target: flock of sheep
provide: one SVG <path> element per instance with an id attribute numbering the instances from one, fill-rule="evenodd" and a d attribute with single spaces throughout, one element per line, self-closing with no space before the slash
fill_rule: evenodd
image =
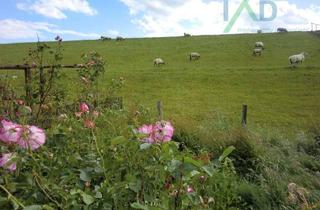
<path id="1" fill-rule="evenodd" d="M 305 59 L 305 56 L 308 54 L 304 52 L 302 52 L 302 53 L 290 56 L 289 59 L 289 65 L 290 63 L 291 67 L 295 67 L 295 64 L 302 64 Z M 261 56 L 263 50 L 265 49 L 264 46 L 263 42 L 260 41 L 255 43 L 255 48 L 253 50 L 253 55 L 256 56 L 258 55 Z"/>
<path id="2" fill-rule="evenodd" d="M 302 53 L 290 56 L 289 59 L 289 65 L 290 63 L 291 67 L 295 67 L 296 64 L 301 64 L 304 62 L 306 54 L 308 53 L 303 52 Z M 261 56 L 263 51 L 265 48 L 264 43 L 260 41 L 259 41 L 255 43 L 252 55 L 257 56 L 257 55 Z M 190 62 L 191 61 L 200 59 L 200 54 L 196 52 L 191 52 L 189 55 Z M 161 58 L 157 58 L 152 62 L 154 62 L 154 66 L 160 66 L 165 64 L 164 60 Z M 185 35 L 186 37 L 186 34 Z"/>
<path id="3" fill-rule="evenodd" d="M 200 54 L 196 52 L 191 52 L 189 55 L 189 57 L 190 61 L 195 60 L 201 59 L 200 58 Z M 166 64 L 165 63 L 162 58 L 157 58 L 155 59 L 154 60 L 154 66 L 158 66 Z"/>
<path id="4" fill-rule="evenodd" d="M 308 53 L 303 52 L 302 53 L 295 55 L 290 56 L 289 59 L 289 64 L 292 66 L 290 67 L 295 67 L 296 64 L 301 64 L 304 62 L 306 54 Z M 254 56 L 261 56 L 263 51 L 265 48 L 264 43 L 260 41 L 259 41 L 255 43 L 254 48 L 252 54 Z M 191 52 L 189 55 L 189 59 L 190 61 L 195 60 L 199 60 L 200 58 L 200 54 L 197 52 Z M 153 60 L 154 66 L 158 66 L 158 67 L 165 64 L 164 60 L 161 58 L 157 58 Z M 104 41 L 107 40 L 111 40 L 111 38 L 109 37 L 101 36 L 100 40 Z M 283 28 L 278 28 L 277 32 L 288 32 L 287 29 Z M 115 40 L 118 41 L 123 41 L 126 39 L 120 36 L 117 36 Z M 185 33 L 184 32 L 184 37 L 191 37 L 191 34 Z"/>

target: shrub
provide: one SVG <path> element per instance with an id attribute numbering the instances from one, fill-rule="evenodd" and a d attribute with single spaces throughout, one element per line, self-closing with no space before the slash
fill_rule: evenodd
<path id="1" fill-rule="evenodd" d="M 251 181 L 257 180 L 257 179 L 261 173 L 262 161 L 256 147 L 255 148 L 254 144 L 259 144 L 259 142 L 252 138 L 248 132 L 244 130 L 236 130 L 234 131 L 233 131 L 230 137 L 231 138 L 228 144 L 232 145 L 236 148 L 235 152 L 231 154 L 230 158 L 232 159 L 237 172 L 240 176 L 245 178 Z"/>

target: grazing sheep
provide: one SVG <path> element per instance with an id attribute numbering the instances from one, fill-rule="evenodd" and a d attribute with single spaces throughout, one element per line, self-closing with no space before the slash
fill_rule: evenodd
<path id="1" fill-rule="evenodd" d="M 263 42 L 259 41 L 260 42 L 256 42 L 255 45 L 256 48 L 262 48 L 263 51 L 265 49 L 264 46 Z"/>
<path id="2" fill-rule="evenodd" d="M 200 59 L 200 54 L 196 52 L 192 52 L 191 54 L 190 52 L 190 62 L 192 60 L 196 60 Z"/>
<path id="3" fill-rule="evenodd" d="M 259 55 L 260 57 L 262 54 L 262 49 L 260 48 L 256 48 L 254 49 L 253 50 L 253 55 L 255 56 Z"/>
<path id="4" fill-rule="evenodd" d="M 191 37 L 191 34 L 185 33 L 184 32 L 184 37 Z"/>
<path id="5" fill-rule="evenodd" d="M 116 39 L 116 41 L 124 41 L 126 39 L 120 36 L 117 36 Z"/>
<path id="6" fill-rule="evenodd" d="M 305 56 L 308 54 L 304 52 L 301 53 L 296 55 L 293 55 L 289 57 L 289 61 L 290 65 L 294 67 L 296 63 L 297 64 L 302 64 L 305 59 Z"/>
<path id="7" fill-rule="evenodd" d="M 154 61 L 154 66 L 158 66 L 163 65 L 166 63 L 160 58 L 156 58 Z"/>
<path id="8" fill-rule="evenodd" d="M 287 33 L 289 31 L 285 28 L 279 28 L 278 27 L 277 32 L 282 33 Z"/>

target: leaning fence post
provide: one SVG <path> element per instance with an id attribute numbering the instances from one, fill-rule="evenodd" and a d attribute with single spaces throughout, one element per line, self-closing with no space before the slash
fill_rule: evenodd
<path id="1" fill-rule="evenodd" d="M 248 106 L 247 105 L 243 105 L 242 108 L 242 126 L 245 127 L 246 127 L 247 123 L 247 112 Z"/>
<path id="2" fill-rule="evenodd" d="M 25 84 L 26 100 L 26 104 L 29 106 L 33 105 L 32 104 L 32 97 L 31 80 L 31 69 L 29 68 L 25 68 L 24 71 L 25 80 Z"/>
<path id="3" fill-rule="evenodd" d="M 163 120 L 163 110 L 162 103 L 163 102 L 159 101 L 157 103 L 158 116 L 158 120 L 161 121 Z"/>

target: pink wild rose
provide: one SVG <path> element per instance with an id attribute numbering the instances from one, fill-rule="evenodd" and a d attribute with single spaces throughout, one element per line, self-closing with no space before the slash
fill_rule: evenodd
<path id="1" fill-rule="evenodd" d="M 17 144 L 23 148 L 30 148 L 31 150 L 35 150 L 37 149 L 45 143 L 46 137 L 44 130 L 35 126 L 27 126 L 23 128 L 23 131 L 21 137 L 18 141 Z"/>
<path id="2" fill-rule="evenodd" d="M 154 133 L 156 140 L 162 142 L 166 142 L 171 141 L 173 135 L 174 129 L 170 122 L 163 121 L 159 122 L 161 121 L 157 122 L 156 123 L 154 127 Z"/>
<path id="3" fill-rule="evenodd" d="M 138 132 L 147 136 L 145 139 L 142 139 L 146 142 L 151 143 L 166 142 L 171 141 L 173 134 L 174 129 L 170 122 L 162 121 L 160 122 L 156 122 L 156 124 L 154 125 L 144 125 L 138 129 Z"/>
<path id="4" fill-rule="evenodd" d="M 155 141 L 153 133 L 154 129 L 153 131 L 153 125 L 144 125 L 138 129 L 138 132 L 141 134 L 145 134 L 146 137 L 142 140 L 148 143 L 155 143 Z"/>
<path id="5" fill-rule="evenodd" d="M 187 192 L 189 193 L 193 193 L 194 191 L 193 187 L 189 185 L 187 187 Z"/>
<path id="6" fill-rule="evenodd" d="M 15 143 L 20 139 L 22 130 L 22 126 L 18 124 L 3 119 L 0 123 L 0 140 L 4 142 L 5 143 Z"/>
<path id="7" fill-rule="evenodd" d="M 12 162 L 12 158 L 13 159 L 15 155 L 12 153 L 5 153 L 1 155 L 0 160 L 0 167 L 2 167 L 9 170 L 10 171 L 15 171 L 16 169 L 16 162 Z"/>
<path id="8" fill-rule="evenodd" d="M 138 129 L 138 132 L 144 134 L 148 134 L 148 135 L 152 133 L 153 131 L 153 125 L 144 125 Z"/>
<path id="9" fill-rule="evenodd" d="M 90 110 L 88 105 L 87 104 L 83 102 L 83 103 L 80 104 L 79 109 L 81 113 L 89 112 L 89 110 Z"/>

